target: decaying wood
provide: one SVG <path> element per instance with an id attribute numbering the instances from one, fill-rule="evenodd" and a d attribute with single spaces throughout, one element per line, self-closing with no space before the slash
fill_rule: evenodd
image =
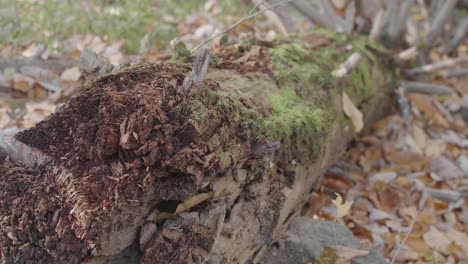
<path id="1" fill-rule="evenodd" d="M 390 103 L 393 83 L 393 69 L 383 54 L 378 54 L 360 39 L 349 38 L 343 43 L 331 33 L 311 33 L 272 42 L 225 47 L 213 52 L 208 74 L 190 87 L 186 94 L 180 88 L 192 68 L 188 65 L 166 62 L 139 65 L 106 75 L 80 88 L 80 92 L 45 120 L 30 129 L 16 134 L 15 138 L 30 148 L 47 156 L 33 169 L 7 161 L 0 162 L 0 221 L 0 263 L 80 263 L 244 263 L 259 261 L 268 245 L 278 239 L 301 208 L 323 172 L 338 159 L 353 135 L 350 121 L 342 114 L 341 97 L 343 89 L 363 113 L 366 125 L 382 116 Z M 355 52 L 362 54 L 359 65 L 344 78 L 337 80 L 331 72 Z M 356 42 L 352 50 L 348 50 L 349 42 Z"/>

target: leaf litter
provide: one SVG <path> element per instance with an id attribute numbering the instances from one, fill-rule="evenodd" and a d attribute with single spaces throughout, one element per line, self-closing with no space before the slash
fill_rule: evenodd
<path id="1" fill-rule="evenodd" d="M 413 93 L 407 94 L 412 122 L 407 122 L 403 116 L 396 114 L 390 115 L 373 125 L 370 130 L 360 134 L 352 144 L 340 162 L 330 169 L 322 179 L 317 192 L 312 193 L 302 213 L 314 218 L 331 220 L 342 215 L 343 223 L 351 229 L 363 246 L 379 250 L 388 260 L 395 258 L 396 263 L 426 263 L 435 261 L 439 263 L 463 263 L 468 257 L 468 148 L 467 139 L 468 131 L 466 113 L 468 109 L 466 89 L 468 82 L 468 77 L 459 77 L 455 79 L 440 79 L 440 76 L 434 76 L 436 82 L 454 86 L 458 92 L 447 96 L 435 96 Z M 346 115 L 351 119 L 356 132 L 359 132 L 359 110 L 353 110 L 352 104 L 343 93 L 343 103 Z M 348 214 L 339 212 L 345 208 L 341 205 L 336 213 L 330 206 L 342 203 L 343 198 L 353 202 Z M 334 199 L 336 191 L 340 198 Z"/>

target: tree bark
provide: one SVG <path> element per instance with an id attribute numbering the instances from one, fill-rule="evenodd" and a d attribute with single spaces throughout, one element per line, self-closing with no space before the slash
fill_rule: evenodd
<path id="1" fill-rule="evenodd" d="M 366 125 L 382 116 L 388 108 L 394 80 L 394 72 L 382 48 L 359 37 L 350 38 L 326 31 L 315 31 L 270 42 L 255 42 L 220 48 L 214 52 L 208 73 L 204 80 L 191 85 L 188 94 L 181 92 L 182 81 L 190 69 L 190 65 L 168 62 L 135 65 L 122 71 L 104 76 L 80 88 L 79 93 L 47 119 L 28 130 L 17 133 L 16 138 L 42 155 L 33 170 L 5 160 L 1 165 L 0 203 L 0 260 L 4 263 L 66 263 L 246 263 L 259 261 L 267 245 L 279 238 L 293 218 L 298 215 L 302 205 L 326 168 L 337 160 L 353 135 L 351 123 L 343 114 L 340 97 L 344 91 L 364 115 Z M 332 73 L 353 52 L 359 52 L 363 57 L 358 67 L 343 79 L 337 80 Z"/>

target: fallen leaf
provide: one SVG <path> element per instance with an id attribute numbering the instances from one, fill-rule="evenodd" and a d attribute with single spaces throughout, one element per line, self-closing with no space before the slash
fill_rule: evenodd
<path id="1" fill-rule="evenodd" d="M 455 243 L 459 246 L 463 248 L 464 252 L 468 252 L 468 237 L 466 233 L 460 232 L 452 228 L 452 229 L 447 232 L 446 235 L 449 238 Z"/>
<path id="2" fill-rule="evenodd" d="M 388 183 L 392 181 L 396 178 L 397 175 L 396 172 L 390 171 L 388 172 L 379 172 L 374 174 L 370 176 L 369 181 L 369 183 L 374 183 L 378 181 L 382 181 L 383 182 Z"/>
<path id="3" fill-rule="evenodd" d="M 12 82 L 12 86 L 14 90 L 19 91 L 25 93 L 27 93 L 34 83 L 34 80 L 31 78 L 27 76 L 17 73 L 16 72 L 13 76 Z"/>
<path id="4" fill-rule="evenodd" d="M 423 238 L 427 245 L 431 247 L 432 249 L 442 251 L 446 251 L 451 242 L 445 235 L 445 234 L 439 231 L 436 227 L 432 226 L 431 226 L 428 232 L 426 232 L 423 236 Z"/>
<path id="5" fill-rule="evenodd" d="M 345 203 L 341 203 L 343 202 L 342 196 L 337 193 L 334 194 L 337 196 L 336 199 L 332 200 L 332 202 L 335 206 L 337 211 L 337 218 L 341 218 L 349 214 L 350 208 L 353 202 L 351 201 L 346 201 Z"/>
<path id="6" fill-rule="evenodd" d="M 339 261 L 343 261 L 345 262 L 350 260 L 353 258 L 360 256 L 365 256 L 369 254 L 369 251 L 365 250 L 357 249 L 349 247 L 343 246 L 339 246 L 339 249 L 337 253 L 338 253 L 341 260 L 337 260 L 337 263 L 342 263 Z"/>
<path id="7" fill-rule="evenodd" d="M 363 119 L 363 115 L 352 102 L 348 96 L 344 91 L 342 97 L 343 110 L 346 116 L 350 118 L 355 132 L 360 132 L 363 128 L 364 124 Z"/>
<path id="8" fill-rule="evenodd" d="M 182 212 L 187 210 L 197 205 L 210 198 L 213 194 L 213 192 L 208 192 L 210 193 L 202 193 L 191 197 L 179 204 L 176 209 L 174 213 L 166 212 L 157 212 L 150 214 L 147 219 L 149 221 L 153 221 L 155 222 L 169 218 L 179 214 Z"/>
<path id="9" fill-rule="evenodd" d="M 431 161 L 430 164 L 429 169 L 431 173 L 435 173 L 443 179 L 451 179 L 460 178 L 464 176 L 464 173 L 458 168 L 454 162 L 450 160 L 443 156 L 441 156 Z"/>
<path id="10" fill-rule="evenodd" d="M 426 118 L 430 120 L 434 124 L 445 128 L 449 128 L 449 123 L 442 115 L 439 111 L 434 102 L 434 98 L 428 95 L 421 94 L 415 93 L 409 93 L 408 97 L 412 105 L 414 106 L 425 115 Z"/>
<path id="11" fill-rule="evenodd" d="M 394 258 L 397 264 L 398 263 L 408 263 L 408 262 L 416 260 L 420 258 L 420 254 L 419 254 L 412 249 L 408 247 L 405 245 L 404 245 L 398 250 L 396 249 L 391 252 L 389 256 L 393 259 Z M 396 256 L 395 258 L 395 254 L 397 254 Z"/>
<path id="12" fill-rule="evenodd" d="M 432 251 L 432 250 L 425 242 L 420 234 L 409 234 L 405 243 L 408 247 L 412 249 L 422 255 L 431 255 Z"/>
<path id="13" fill-rule="evenodd" d="M 79 67 L 76 66 L 71 68 L 64 70 L 59 78 L 63 81 L 69 81 L 74 82 L 78 81 L 81 76 L 81 73 Z"/>
<path id="14" fill-rule="evenodd" d="M 467 159 L 466 155 L 460 155 L 456 161 L 456 162 L 458 166 L 462 171 L 465 176 L 468 176 L 468 157 Z"/>

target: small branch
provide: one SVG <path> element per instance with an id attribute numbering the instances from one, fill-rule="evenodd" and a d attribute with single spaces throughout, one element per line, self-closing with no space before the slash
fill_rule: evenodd
<path id="1" fill-rule="evenodd" d="M 386 23 L 387 25 L 386 30 L 387 28 L 387 33 L 386 31 L 387 36 L 391 37 L 392 32 L 396 32 L 396 27 L 398 22 L 399 16 L 399 8 L 401 0 L 393 0 L 391 1 L 387 1 L 387 8 L 388 14 Z"/>
<path id="2" fill-rule="evenodd" d="M 447 70 L 447 71 L 444 75 L 444 77 L 448 78 L 461 77 L 468 75 L 468 68 L 463 68 L 459 69 L 451 69 Z"/>
<path id="3" fill-rule="evenodd" d="M 424 188 L 423 191 L 424 192 L 428 195 L 434 198 L 442 200 L 448 202 L 456 202 L 460 199 L 464 197 L 460 192 L 449 190 L 442 189 Z"/>
<path id="4" fill-rule="evenodd" d="M 419 209 L 413 219 L 409 228 L 409 230 L 406 234 L 402 242 L 400 243 L 399 244 L 397 249 L 390 263 L 391 264 L 392 264 L 395 262 L 396 258 L 398 255 L 402 247 L 406 242 L 407 239 L 409 235 L 412 231 L 414 227 L 417 217 L 418 214 L 420 213 L 421 209 Z"/>
<path id="5" fill-rule="evenodd" d="M 330 27 L 332 23 L 327 23 L 321 15 L 319 7 L 311 8 L 312 5 L 316 5 L 321 3 L 315 3 L 299 1 L 297 1 L 299 2 L 294 2 L 290 4 L 299 12 L 306 17 L 309 21 L 317 26 L 326 28 L 330 28 Z"/>
<path id="6" fill-rule="evenodd" d="M 467 16 L 459 23 L 454 35 L 452 39 L 446 46 L 444 49 L 444 53 L 447 54 L 451 53 L 456 50 L 465 37 L 467 33 L 468 29 L 468 16 Z"/>
<path id="7" fill-rule="evenodd" d="M 396 91 L 397 99 L 398 110 L 404 121 L 405 128 L 407 129 L 411 127 L 412 119 L 410 104 L 408 98 L 406 97 L 406 93 L 404 88 L 403 87 L 399 87 Z"/>
<path id="8" fill-rule="evenodd" d="M 265 15 L 277 28 L 279 32 L 283 34 L 287 34 L 288 30 L 286 26 L 281 18 L 280 14 L 278 14 L 274 11 L 270 10 L 265 10 Z M 269 5 L 267 5 L 267 1 L 265 0 L 253 0 L 254 3 L 256 3 L 255 9 L 252 9 L 249 13 L 249 15 L 253 14 L 253 10 L 254 12 L 258 7 L 260 10 L 269 9 Z"/>
<path id="9" fill-rule="evenodd" d="M 182 91 L 181 91 L 184 95 L 188 94 L 191 87 L 194 83 L 202 81 L 205 77 L 207 73 L 208 69 L 209 62 L 211 55 L 211 53 L 209 49 L 204 48 L 200 52 L 196 58 L 191 72 L 185 78 L 181 87 Z"/>
<path id="10" fill-rule="evenodd" d="M 338 79 L 340 79 L 344 77 L 351 71 L 357 67 L 362 58 L 361 54 L 357 53 L 353 53 L 344 63 L 340 65 L 340 67 L 332 74 Z"/>
<path id="11" fill-rule="evenodd" d="M 402 86 L 403 86 L 407 93 L 422 93 L 432 95 L 449 95 L 454 93 L 454 91 L 450 87 L 443 85 L 438 85 L 420 82 L 402 82 Z"/>
<path id="12" fill-rule="evenodd" d="M 438 11 L 429 31 L 425 39 L 426 44 L 431 45 L 433 44 L 436 39 L 440 34 L 444 25 L 449 18 L 453 10 L 456 5 L 458 0 L 446 0 L 443 5 L 439 12 Z"/>
<path id="13" fill-rule="evenodd" d="M 411 7 L 413 6 L 414 2 L 413 0 L 404 0 L 400 7 L 396 7 L 397 11 L 393 16 L 395 20 L 390 21 L 390 25 L 388 31 L 388 35 L 392 41 L 402 37 L 402 34 L 406 24 L 406 19 L 407 21 L 410 11 Z M 395 2 L 397 1 L 393 1 L 391 2 Z"/>
<path id="14" fill-rule="evenodd" d="M 376 15 L 373 22 L 370 34 L 369 35 L 369 39 L 372 41 L 377 41 L 379 38 L 381 34 L 383 28 L 385 24 L 385 11 L 384 9 L 380 9 Z"/>
<path id="15" fill-rule="evenodd" d="M 203 46 L 210 42 L 214 39 L 224 34 L 230 30 L 234 28 L 240 24 L 248 20 L 273 8 L 278 6 L 287 4 L 292 2 L 296 0 L 286 0 L 288 1 L 283 1 L 269 6 L 269 7 L 254 13 L 243 18 L 226 28 L 222 31 L 214 35 L 201 43 L 191 50 L 192 53 L 196 51 L 202 47 Z"/>
<path id="16" fill-rule="evenodd" d="M 418 53 L 418 49 L 415 47 L 411 47 L 401 52 L 396 56 L 395 60 L 398 61 L 406 61 L 411 60 L 417 57 Z"/>
<path id="17" fill-rule="evenodd" d="M 413 75 L 432 72 L 454 66 L 454 65 L 462 63 L 468 62 L 468 56 L 464 56 L 458 58 L 445 60 L 443 61 L 432 64 L 428 64 L 421 67 L 415 68 L 412 69 L 408 71 L 408 74 Z"/>

